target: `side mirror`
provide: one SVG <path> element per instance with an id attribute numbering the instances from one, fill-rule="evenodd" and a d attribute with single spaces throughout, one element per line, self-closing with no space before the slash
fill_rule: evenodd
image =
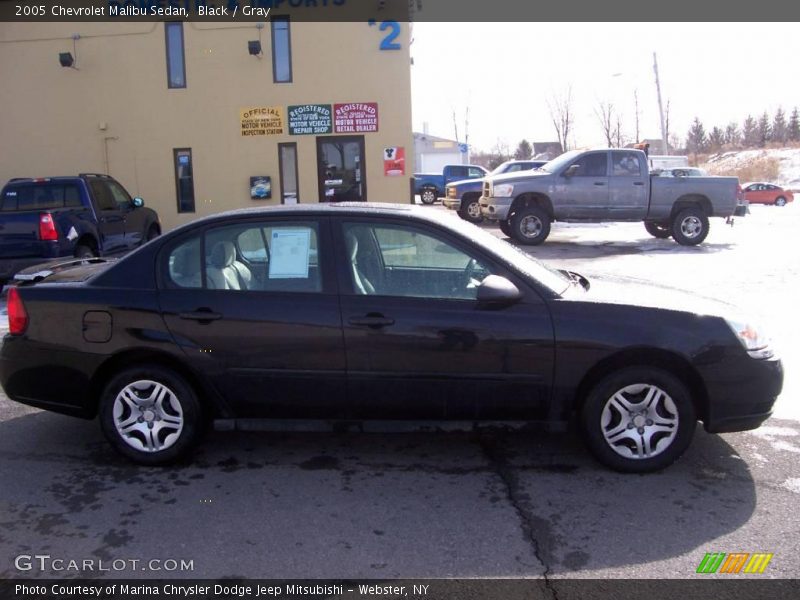
<path id="1" fill-rule="evenodd" d="M 522 298 L 522 294 L 518 288 L 510 281 L 502 276 L 494 275 L 488 275 L 477 288 L 477 294 L 476 298 L 479 303 L 495 305 L 509 305 L 514 303 Z"/>
<path id="2" fill-rule="evenodd" d="M 578 171 L 580 169 L 580 165 L 576 164 L 572 164 L 563 172 L 563 176 L 566 177 L 571 177 L 575 175 Z"/>
<path id="3" fill-rule="evenodd" d="M 144 201 L 141 197 L 136 197 L 132 199 L 132 204 L 134 208 L 140 208 L 144 206 Z"/>

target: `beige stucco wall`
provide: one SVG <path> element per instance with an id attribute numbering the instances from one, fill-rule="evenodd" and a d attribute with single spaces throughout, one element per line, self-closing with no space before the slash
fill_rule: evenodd
<path id="1" fill-rule="evenodd" d="M 269 25 L 262 30 L 263 59 L 248 55 L 246 42 L 259 36 L 254 24 L 184 23 L 187 89 L 167 89 L 164 23 L 0 23 L 0 180 L 25 176 L 47 176 L 106 171 L 104 145 L 108 147 L 108 172 L 159 212 L 166 229 L 206 214 L 233 208 L 279 203 L 280 192 L 277 147 L 279 142 L 297 142 L 300 202 L 318 202 L 315 136 L 278 135 L 258 137 L 241 137 L 239 110 L 251 106 L 282 106 L 310 103 L 377 102 L 379 106 L 379 132 L 364 134 L 367 190 L 369 201 L 409 202 L 409 178 L 413 171 L 408 23 L 401 23 L 400 51 L 379 51 L 380 40 L 386 35 L 364 23 L 291 23 L 293 83 L 273 84 Z M 177 214 L 173 148 L 192 147 L 196 204 L 196 214 Z M 384 177 L 382 152 L 389 145 L 406 148 L 406 176 Z M 250 200 L 249 177 L 270 174 L 273 187 L 272 201 Z M 59 66 L 58 52 L 73 51 L 73 34 L 78 33 L 76 70 Z"/>

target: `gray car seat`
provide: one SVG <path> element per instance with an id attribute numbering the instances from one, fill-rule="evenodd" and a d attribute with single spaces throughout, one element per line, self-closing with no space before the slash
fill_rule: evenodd
<path id="1" fill-rule="evenodd" d="M 207 271 L 206 270 L 208 289 L 224 289 L 245 290 L 249 288 L 252 278 L 250 270 L 243 264 L 236 260 L 236 251 L 233 242 L 220 241 L 213 246 Z"/>

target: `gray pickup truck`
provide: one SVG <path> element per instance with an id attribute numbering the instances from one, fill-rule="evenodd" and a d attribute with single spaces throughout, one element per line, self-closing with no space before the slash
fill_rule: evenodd
<path id="1" fill-rule="evenodd" d="M 499 175 L 491 175 L 484 179 L 482 195 L 479 201 L 482 215 L 492 221 L 498 221 L 503 232 L 521 244 L 538 245 L 548 238 L 552 221 L 600 222 L 605 221 L 643 221 L 648 232 L 656 238 L 672 238 L 681 245 L 697 245 L 705 239 L 709 231 L 709 217 L 744 216 L 748 209 L 736 177 L 664 177 L 650 176 L 646 155 L 640 150 L 610 149 L 580 152 L 574 151 L 565 153 L 536 170 Z"/>

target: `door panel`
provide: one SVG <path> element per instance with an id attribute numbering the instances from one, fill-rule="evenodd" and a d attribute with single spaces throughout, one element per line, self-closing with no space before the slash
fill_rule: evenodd
<path id="1" fill-rule="evenodd" d="M 365 173 L 366 169 L 363 136 L 326 136 L 317 138 L 318 175 L 319 197 L 319 202 L 362 201 L 367 201 Z"/>
<path id="2" fill-rule="evenodd" d="M 578 165 L 577 171 L 571 176 L 560 175 L 559 182 L 555 185 L 559 208 L 556 217 L 565 218 L 585 219 L 592 218 L 608 218 L 609 188 L 608 165 L 608 152 L 598 152 L 583 155 L 571 165 Z"/>
<path id="3" fill-rule="evenodd" d="M 125 212 L 120 209 L 115 200 L 112 192 L 105 179 L 93 178 L 88 181 L 92 194 L 98 220 L 98 227 L 100 235 L 100 249 L 102 254 L 114 254 L 126 251 L 125 238 Z"/>
<path id="4" fill-rule="evenodd" d="M 610 217 L 623 220 L 642 220 L 647 216 L 648 208 L 649 180 L 645 166 L 642 162 L 638 153 L 619 151 L 611 151 L 611 175 L 609 179 L 609 197 Z"/>

